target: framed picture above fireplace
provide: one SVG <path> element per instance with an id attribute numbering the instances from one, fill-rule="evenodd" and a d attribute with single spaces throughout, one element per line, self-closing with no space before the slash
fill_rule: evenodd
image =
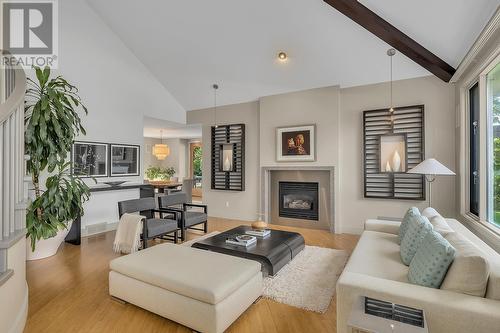
<path id="1" fill-rule="evenodd" d="M 277 157 L 276 158 L 278 162 L 291 161 L 315 161 L 315 125 L 306 125 L 302 126 L 286 127 L 277 128 L 276 133 L 277 137 L 276 144 Z"/>

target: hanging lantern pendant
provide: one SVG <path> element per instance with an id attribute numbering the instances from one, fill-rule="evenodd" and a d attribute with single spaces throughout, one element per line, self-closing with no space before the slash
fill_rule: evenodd
<path id="1" fill-rule="evenodd" d="M 170 154 L 170 149 L 167 144 L 163 144 L 162 131 L 161 129 L 160 132 L 161 138 L 161 142 L 160 144 L 156 144 L 153 146 L 152 153 L 158 160 L 165 160 Z"/>

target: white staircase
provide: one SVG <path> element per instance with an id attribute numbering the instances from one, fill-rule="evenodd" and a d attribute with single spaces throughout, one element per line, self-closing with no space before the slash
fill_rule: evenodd
<path id="1" fill-rule="evenodd" d="M 26 77 L 23 69 L 18 67 L 4 66 L 4 58 L 8 55 L 0 51 L 0 332 L 22 332 L 26 318 L 27 306 L 27 290 L 25 272 L 25 257 L 26 253 L 25 236 L 26 232 L 25 217 L 27 198 L 27 184 L 25 180 L 24 131 L 24 105 L 26 86 Z"/>

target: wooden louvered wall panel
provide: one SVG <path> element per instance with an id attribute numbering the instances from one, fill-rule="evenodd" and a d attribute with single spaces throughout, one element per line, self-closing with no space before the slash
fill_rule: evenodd
<path id="1" fill-rule="evenodd" d="M 217 190 L 244 191 L 245 187 L 245 124 L 233 124 L 231 125 L 220 125 L 216 127 L 214 125 L 211 129 L 211 171 L 212 175 L 211 182 L 211 188 Z M 233 144 L 233 161 L 234 171 L 228 172 L 220 170 L 220 161 L 222 153 L 220 147 L 226 144 Z"/>
<path id="2" fill-rule="evenodd" d="M 424 105 L 415 106 L 397 107 L 392 114 L 388 109 L 372 110 L 363 112 L 364 170 L 364 198 L 371 198 L 421 200 L 425 200 L 426 196 L 425 187 L 425 179 L 423 175 L 411 174 L 400 172 L 387 173 L 380 170 L 380 160 L 381 156 L 380 147 L 381 136 L 388 135 L 403 135 L 406 140 L 406 169 L 409 170 L 424 160 L 425 151 Z"/>

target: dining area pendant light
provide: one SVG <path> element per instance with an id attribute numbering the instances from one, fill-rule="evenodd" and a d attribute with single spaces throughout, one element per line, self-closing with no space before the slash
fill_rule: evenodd
<path id="1" fill-rule="evenodd" d="M 168 145 L 164 144 L 163 143 L 162 130 L 160 130 L 161 143 L 159 144 L 155 144 L 153 147 L 153 155 L 159 160 L 165 160 L 170 154 L 170 149 Z"/>
<path id="2" fill-rule="evenodd" d="M 394 112 L 393 97 L 393 58 L 396 53 L 396 50 L 393 48 L 387 50 L 387 55 L 389 56 L 390 60 L 390 106 L 389 110 L 391 113 Z"/>
<path id="3" fill-rule="evenodd" d="M 219 85 L 215 83 L 212 86 L 212 87 L 214 91 L 214 127 L 216 128 L 218 127 L 217 118 L 217 90 L 219 89 Z"/>

